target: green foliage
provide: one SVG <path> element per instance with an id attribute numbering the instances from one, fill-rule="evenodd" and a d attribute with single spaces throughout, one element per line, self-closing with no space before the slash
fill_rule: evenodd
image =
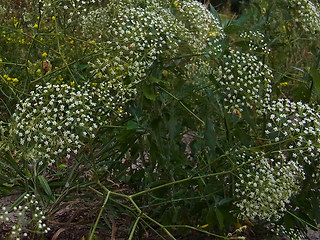
<path id="1" fill-rule="evenodd" d="M 85 215 L 92 227 L 84 239 L 98 239 L 98 229 L 114 232 L 116 220 L 127 219 L 118 235 L 140 240 L 147 234 L 156 235 L 163 239 L 178 239 L 195 233 L 227 239 L 241 239 L 253 232 L 263 232 L 280 240 L 283 235 L 294 239 L 305 238 L 308 228 L 318 231 L 319 217 L 320 118 L 319 111 L 320 94 L 319 7 L 316 2 L 291 0 L 251 1 L 239 17 L 216 12 L 212 6 L 205 7 L 193 0 L 157 0 L 95 1 L 59 1 L 43 0 L 18 3 L 14 1 L 0 2 L 0 170 L 0 200 L 9 195 L 32 196 L 23 203 L 30 206 L 26 219 L 39 211 L 33 204 L 39 204 L 45 217 L 40 225 L 36 217 L 28 224 L 22 223 L 17 233 L 16 227 L 2 237 L 22 237 L 26 234 L 35 240 L 46 234 L 52 237 L 56 228 L 54 219 L 75 203 L 87 204 L 91 211 Z M 5 208 L 0 220 L 5 223 L 8 212 Z M 21 196 L 12 207 L 23 206 Z"/>

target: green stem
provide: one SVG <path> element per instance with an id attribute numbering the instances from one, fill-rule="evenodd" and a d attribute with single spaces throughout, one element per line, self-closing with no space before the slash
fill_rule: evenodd
<path id="1" fill-rule="evenodd" d="M 202 125 L 205 125 L 205 122 L 201 119 L 194 113 L 179 99 L 168 91 L 160 86 L 161 85 L 157 85 L 160 89 L 166 93 L 174 99 L 180 103 L 183 108 L 185 108 L 186 112 L 187 111 L 195 118 L 199 121 L 200 121 Z"/>
<path id="2" fill-rule="evenodd" d="M 152 222 L 154 223 L 164 230 L 167 234 L 169 236 L 173 239 L 176 240 L 176 238 L 166 229 L 167 228 L 152 218 L 145 214 L 141 214 L 144 215 L 142 216 L 148 219 Z"/>
<path id="3" fill-rule="evenodd" d="M 208 234 L 208 235 L 224 239 L 230 239 L 229 237 L 221 236 L 207 231 L 200 228 L 193 227 L 188 225 L 168 225 L 164 227 L 169 228 L 186 228 L 198 231 L 204 233 Z"/>
<path id="4" fill-rule="evenodd" d="M 98 223 L 100 219 L 105 206 L 109 198 L 111 191 L 109 191 L 108 190 L 107 195 L 104 201 L 99 213 L 94 225 L 92 230 L 91 232 L 88 240 L 92 240 L 94 235 L 95 230 L 97 227 Z"/>
<path id="5" fill-rule="evenodd" d="M 317 231 L 320 231 L 320 227 L 319 229 L 318 227 L 313 225 L 314 224 L 311 224 L 297 216 L 289 211 L 285 211 L 288 213 L 292 216 L 299 220 L 301 222 L 306 224 L 311 227 Z"/>
<path id="6" fill-rule="evenodd" d="M 130 233 L 130 235 L 128 239 L 128 240 L 132 240 L 135 230 L 139 221 L 141 217 L 140 216 L 138 217 L 137 218 L 134 224 Z"/>
<path id="7" fill-rule="evenodd" d="M 197 180 L 197 179 L 210 177 L 227 174 L 232 172 L 234 169 L 230 169 L 232 170 L 222 171 L 224 172 L 213 173 L 205 175 L 200 176 L 190 177 L 175 181 L 168 183 L 152 188 L 145 190 L 131 195 L 129 196 L 133 198 L 149 192 L 153 191 L 166 187 L 181 183 L 193 180 Z"/>

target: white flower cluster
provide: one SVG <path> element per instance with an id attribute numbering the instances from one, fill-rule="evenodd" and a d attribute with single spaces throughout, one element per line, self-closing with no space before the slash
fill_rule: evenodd
<path id="1" fill-rule="evenodd" d="M 242 32 L 239 37 L 250 42 L 248 44 L 250 52 L 251 51 L 257 51 L 261 52 L 265 54 L 269 54 L 270 53 L 270 49 L 268 48 L 267 44 L 264 40 L 265 37 L 264 34 L 258 31 L 248 31 L 246 32 Z"/>
<path id="2" fill-rule="evenodd" d="M 177 55 L 182 48 L 186 52 L 199 53 L 212 46 L 211 54 L 215 52 L 214 45 L 215 41 L 208 41 L 223 36 L 221 27 L 216 19 L 200 4 L 192 0 L 180 1 L 173 3 L 169 1 L 154 1 L 146 0 L 140 1 L 125 1 L 121 4 L 113 1 L 105 8 L 101 8 L 94 11 L 90 12 L 83 23 L 83 27 L 85 35 L 90 38 L 98 38 L 97 42 L 98 52 L 102 51 L 104 55 L 92 62 L 93 72 L 97 78 L 108 78 L 112 77 L 121 80 L 130 78 L 130 82 L 137 82 L 146 76 L 146 71 L 156 60 L 161 61 L 170 59 Z"/>
<path id="3" fill-rule="evenodd" d="M 64 19 L 66 22 L 66 24 L 70 24 L 74 21 L 79 21 L 79 18 L 82 19 L 85 17 L 86 13 L 90 12 L 90 7 L 94 4 L 103 2 L 101 1 L 103 0 L 75 0 L 71 1 L 67 0 L 58 1 L 50 0 L 39 0 L 36 5 L 38 9 L 40 9 L 41 14 L 54 14 L 54 7 L 58 7 L 57 8 L 58 11 L 62 11 L 67 14 L 65 14 Z"/>
<path id="4" fill-rule="evenodd" d="M 308 105 L 301 102 L 294 103 L 288 99 L 281 99 L 277 101 L 273 101 L 268 108 L 269 113 L 270 111 L 270 119 L 267 124 L 267 128 L 265 132 L 273 142 L 280 142 L 285 148 L 287 153 L 293 158 L 310 164 L 319 158 L 320 147 L 315 147 L 320 145 L 320 112 Z"/>
<path id="5" fill-rule="evenodd" d="M 222 56 L 220 66 L 214 71 L 214 75 L 217 81 L 221 86 L 223 90 L 224 96 L 225 107 L 229 112 L 243 112 L 245 107 L 254 108 L 259 112 L 263 112 L 270 102 L 271 93 L 272 91 L 271 80 L 273 76 L 271 71 L 268 66 L 263 63 L 255 56 L 230 49 L 230 53 Z"/>
<path id="6" fill-rule="evenodd" d="M 91 139 L 95 137 L 97 130 L 100 125 L 108 123 L 110 117 L 121 117 L 124 113 L 123 106 L 128 100 L 132 92 L 126 91 L 125 87 L 119 84 L 113 84 L 109 82 L 100 84 L 88 83 L 74 87 L 65 84 L 59 85 L 53 85 L 48 82 L 45 86 L 37 85 L 35 91 L 30 92 L 30 97 L 20 102 L 16 107 L 16 111 L 13 115 L 13 120 L 10 124 L 10 140 L 14 142 L 13 146 L 18 146 L 27 157 L 41 164 L 48 162 L 51 164 L 56 160 L 64 158 L 70 158 L 71 154 L 76 154 L 82 146 Z"/>
<path id="7" fill-rule="evenodd" d="M 28 237 L 28 233 L 47 233 L 50 231 L 50 227 L 47 227 L 45 214 L 41 208 L 39 207 L 39 203 L 36 199 L 35 195 L 26 194 L 24 197 L 25 204 L 20 205 L 16 207 L 13 207 L 12 211 L 7 211 L 6 207 L 2 207 L 2 211 L 3 213 L 0 217 L 0 223 L 5 222 L 8 224 L 12 225 L 11 228 L 10 239 L 14 239 L 18 240 L 20 239 L 24 239 Z M 9 214 L 17 215 L 17 220 L 13 223 L 9 223 Z"/>
<path id="8" fill-rule="evenodd" d="M 250 162 L 247 168 L 241 168 L 235 190 L 238 200 L 235 205 L 241 210 L 240 215 L 244 218 L 252 220 L 257 220 L 257 219 L 269 221 L 271 219 L 277 220 L 281 218 L 286 209 L 286 205 L 290 203 L 290 198 L 299 191 L 299 183 L 303 180 L 304 176 L 303 168 L 295 161 L 287 161 L 284 155 L 280 154 L 272 158 L 268 158 L 260 153 L 256 153 L 255 155 L 248 155 L 244 153 L 237 157 L 240 161 L 236 164 L 241 164 L 244 162 Z"/>
<path id="9" fill-rule="evenodd" d="M 308 239 L 307 236 L 297 229 L 289 228 L 291 229 L 286 229 L 283 225 L 279 225 L 274 223 L 271 223 L 270 226 L 270 230 L 278 236 L 286 239 L 295 240 L 301 240 Z"/>
<path id="10" fill-rule="evenodd" d="M 293 7 L 294 10 L 296 14 L 296 20 L 295 18 L 296 23 L 300 25 L 304 31 L 311 33 L 319 33 L 320 31 L 320 7 L 318 3 L 313 2 L 309 0 L 289 0 L 289 2 Z"/>
<path id="11" fill-rule="evenodd" d="M 187 31 L 182 33 L 185 39 L 195 52 L 201 52 L 207 47 L 210 42 L 210 39 L 224 36 L 222 28 L 219 22 L 210 12 L 206 10 L 202 4 L 197 1 L 183 0 L 178 0 L 174 2 L 177 12 L 176 17 L 181 21 L 180 24 L 184 24 L 180 31 L 181 31 L 184 27 L 188 29 Z"/>

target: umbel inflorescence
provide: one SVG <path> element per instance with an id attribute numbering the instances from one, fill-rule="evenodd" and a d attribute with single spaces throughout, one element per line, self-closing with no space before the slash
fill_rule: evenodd
<path id="1" fill-rule="evenodd" d="M 10 239 L 14 239 L 18 240 L 23 239 L 30 238 L 30 235 L 35 234 L 40 234 L 47 233 L 51 230 L 47 223 L 47 219 L 44 211 L 39 205 L 39 201 L 37 200 L 35 195 L 25 194 L 23 198 L 24 202 L 19 205 L 14 207 L 11 209 L 7 209 L 6 207 L 2 207 L 0 217 L 0 222 L 5 224 L 11 228 Z M 13 224 L 12 219 L 16 219 Z"/>
<path id="2" fill-rule="evenodd" d="M 320 8 L 319 4 L 310 0 L 288 0 L 289 4 L 292 6 L 296 23 L 305 31 L 312 34 L 320 32 Z"/>
<path id="3" fill-rule="evenodd" d="M 114 119 L 121 118 L 125 112 L 123 108 L 126 103 L 134 92 L 127 90 L 125 86 L 119 84 L 113 84 L 109 83 L 86 83 L 73 87 L 66 84 L 58 85 L 48 83 L 44 86 L 39 85 L 31 92 L 29 97 L 17 104 L 16 111 L 13 115 L 13 120 L 10 124 L 10 141 L 21 150 L 25 157 L 32 159 L 40 164 L 47 163 L 52 164 L 57 160 L 65 157 L 70 158 L 71 154 L 77 154 L 81 147 L 94 138 L 99 126 L 109 124 L 110 119 Z"/>
<path id="4" fill-rule="evenodd" d="M 256 108 L 258 112 L 263 112 L 271 100 L 272 87 L 271 86 L 272 72 L 267 65 L 262 62 L 255 56 L 248 53 L 244 53 L 230 49 L 229 53 L 224 54 L 221 58 L 220 67 L 219 65 L 213 73 L 216 78 L 216 81 L 220 84 L 222 92 L 224 96 L 225 108 L 231 112 L 240 111 L 240 112 L 244 111 L 245 107 Z"/>
<path id="5" fill-rule="evenodd" d="M 279 144 L 287 154 L 288 156 L 305 163 L 310 164 L 318 162 L 320 147 L 319 148 L 320 140 L 320 116 L 319 111 L 306 104 L 299 102 L 295 103 L 288 99 L 279 99 L 278 101 L 274 101 L 268 106 L 269 118 L 265 132 L 272 142 L 279 142 Z"/>
<path id="6" fill-rule="evenodd" d="M 240 215 L 244 218 L 255 220 L 259 219 L 264 221 L 279 220 L 290 205 L 291 198 L 299 193 L 302 181 L 309 179 L 316 187 L 319 182 L 319 174 L 308 171 L 310 164 L 313 169 L 319 169 L 320 117 L 318 109 L 301 102 L 294 102 L 288 99 L 280 99 L 270 103 L 267 107 L 267 111 L 266 128 L 265 133 L 269 140 L 270 146 L 263 151 L 252 154 L 239 154 L 237 158 L 239 169 L 238 180 L 236 184 L 236 192 L 238 200 L 236 205 L 241 211 Z M 311 187 L 311 191 L 317 191 L 315 187 Z"/>
<path id="7" fill-rule="evenodd" d="M 268 221 L 273 220 L 279 220 L 283 215 L 286 210 L 286 205 L 290 203 L 290 198 L 300 191 L 300 184 L 304 177 L 304 172 L 302 167 L 297 160 L 287 160 L 284 154 L 280 153 L 271 157 L 266 156 L 262 153 L 258 152 L 254 154 L 248 154 L 244 153 L 238 155 L 238 160 L 237 164 L 240 165 L 244 162 L 248 163 L 245 168 L 240 168 L 235 191 L 239 200 L 236 205 L 240 210 L 240 214 L 242 218 L 253 220 L 259 219 Z"/>
<path id="8" fill-rule="evenodd" d="M 179 1 L 156 1 L 143 0 L 139 1 L 124 1 L 120 4 L 114 1 L 110 2 L 107 7 L 98 9 L 89 13 L 84 22 L 83 27 L 85 35 L 93 38 L 97 38 L 97 52 L 101 52 L 101 56 L 91 63 L 95 77 L 104 79 L 111 77 L 128 80 L 132 83 L 138 82 L 145 77 L 147 71 L 155 61 L 165 61 L 175 57 L 183 52 L 186 53 L 199 54 L 204 52 L 212 43 L 211 39 L 217 39 L 223 36 L 223 32 L 218 20 L 199 3 L 193 0 Z M 212 46 L 212 54 L 215 50 Z"/>

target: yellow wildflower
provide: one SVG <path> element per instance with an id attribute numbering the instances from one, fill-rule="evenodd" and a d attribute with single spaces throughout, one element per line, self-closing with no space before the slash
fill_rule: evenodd
<path id="1" fill-rule="evenodd" d="M 46 57 L 48 55 L 45 51 L 43 54 L 42 52 L 42 57 Z"/>

